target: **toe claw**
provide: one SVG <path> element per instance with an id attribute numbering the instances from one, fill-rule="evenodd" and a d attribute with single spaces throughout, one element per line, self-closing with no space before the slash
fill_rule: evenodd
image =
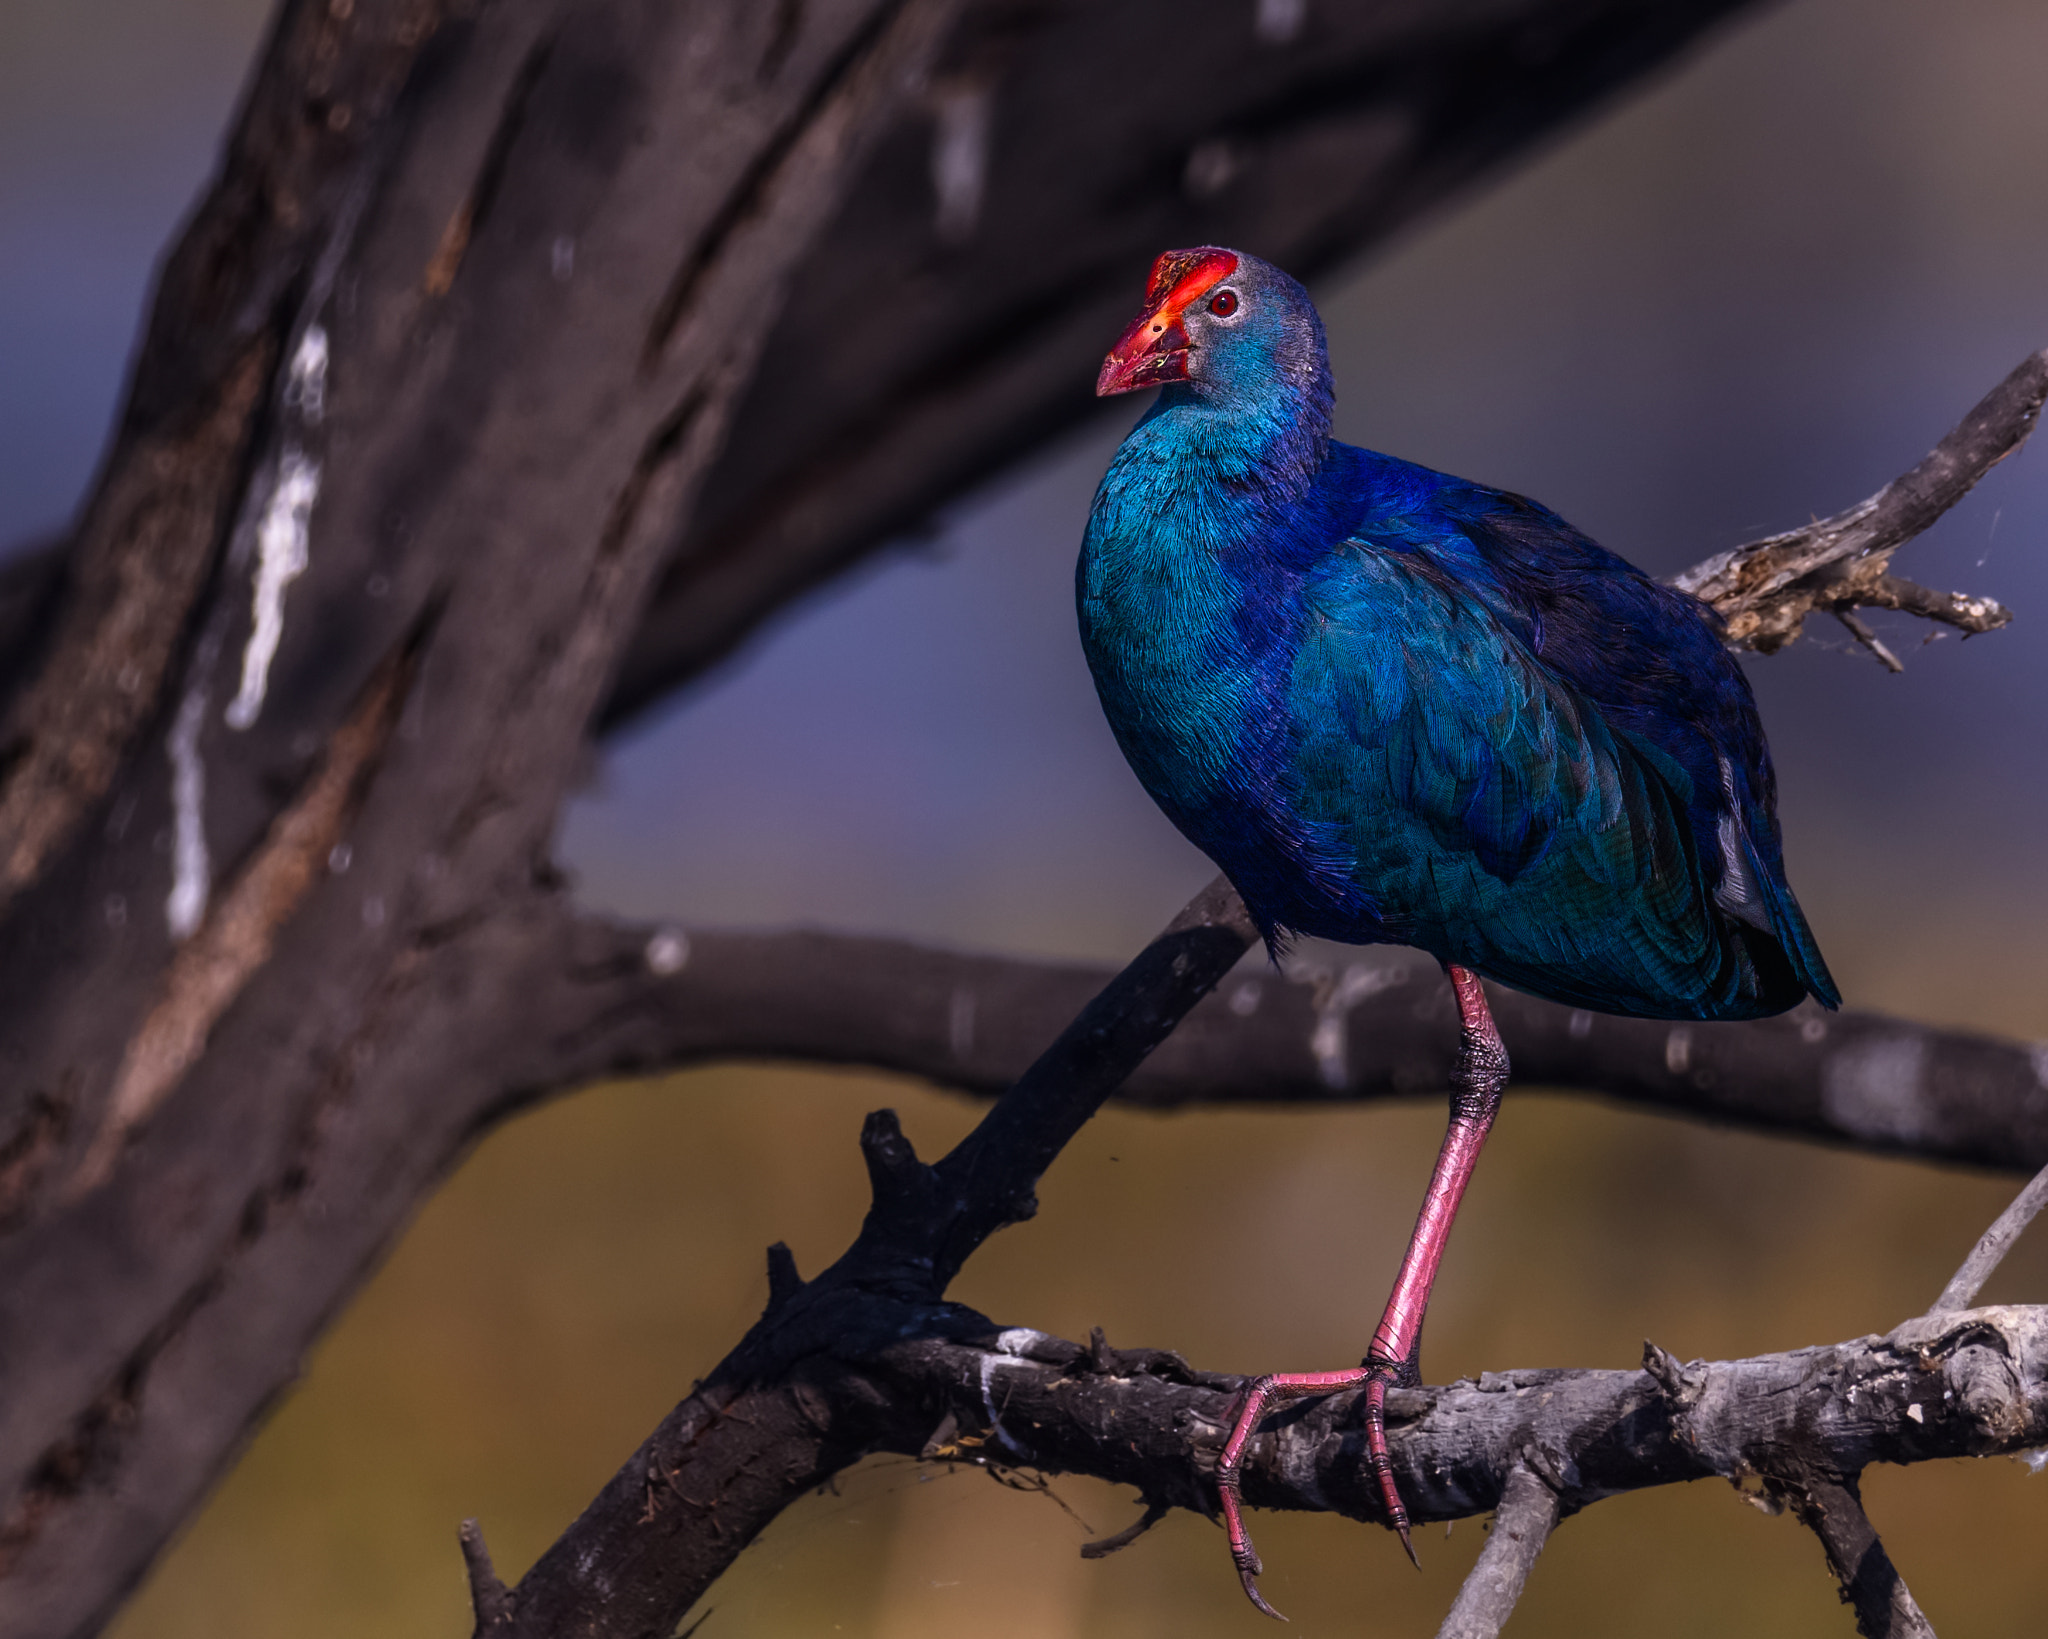
<path id="1" fill-rule="evenodd" d="M 1283 1622 L 1289 1621 L 1285 1616 L 1267 1602 L 1258 1588 L 1255 1578 L 1261 1568 L 1254 1554 L 1249 1565 L 1240 1563 L 1238 1567 L 1242 1586 L 1247 1597 L 1256 1608 L 1267 1616 Z"/>

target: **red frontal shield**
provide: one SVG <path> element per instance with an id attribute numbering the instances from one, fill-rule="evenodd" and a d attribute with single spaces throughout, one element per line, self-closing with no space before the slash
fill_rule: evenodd
<path id="1" fill-rule="evenodd" d="M 1107 356 L 1098 375 L 1096 394 L 1105 397 L 1173 381 L 1186 381 L 1189 344 L 1183 320 L 1186 310 L 1237 269 L 1238 259 L 1232 252 L 1212 247 L 1169 251 L 1157 258 L 1148 280 L 1145 311 L 1127 330 Z"/>

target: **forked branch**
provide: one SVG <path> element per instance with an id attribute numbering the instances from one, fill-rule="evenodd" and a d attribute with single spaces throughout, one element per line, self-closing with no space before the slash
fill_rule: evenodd
<path id="1" fill-rule="evenodd" d="M 1729 643 L 1771 654 L 1796 638 L 1810 612 L 1832 612 L 1892 670 L 1898 662 L 1854 614 L 1861 607 L 1902 610 L 1974 635 L 2006 625 L 2011 613 L 1991 598 L 1937 592 L 1889 574 L 1890 557 L 1964 497 L 1991 467 L 2019 448 L 2033 430 L 2048 392 L 2048 349 L 2023 359 L 1919 464 L 1874 495 L 1831 517 L 1718 554 L 1675 577 L 1674 584 L 1713 605 L 1725 617 Z"/>

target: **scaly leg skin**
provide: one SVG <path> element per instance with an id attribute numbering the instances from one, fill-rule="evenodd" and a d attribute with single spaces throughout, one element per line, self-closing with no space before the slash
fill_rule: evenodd
<path id="1" fill-rule="evenodd" d="M 1461 1050 L 1451 1078 L 1451 1118 L 1419 1217 L 1386 1307 L 1363 1364 L 1348 1371 L 1261 1376 L 1248 1385 L 1217 1468 L 1219 1494 L 1232 1556 L 1248 1598 L 1263 1613 L 1285 1620 L 1261 1595 L 1255 1581 L 1263 1568 L 1242 1518 L 1239 1468 L 1253 1432 L 1268 1409 L 1297 1398 L 1364 1385 L 1367 1453 L 1389 1520 L 1415 1564 L 1407 1514 L 1394 1479 L 1385 1430 L 1385 1397 L 1389 1385 L 1417 1383 L 1421 1331 L 1434 1281 L 1455 1215 L 1499 1105 L 1509 1075 L 1509 1062 L 1476 974 L 1451 964 L 1446 968 L 1457 998 L 1462 1026 Z"/>

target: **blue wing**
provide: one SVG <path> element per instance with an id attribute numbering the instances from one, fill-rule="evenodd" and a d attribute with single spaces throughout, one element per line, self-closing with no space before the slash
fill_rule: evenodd
<path id="1" fill-rule="evenodd" d="M 1420 946 L 1527 990 L 1602 1010 L 1670 1017 L 1742 1017 L 1781 1011 L 1810 991 L 1831 1006 L 1839 999 L 1784 876 L 1774 812 L 1774 781 L 1747 683 L 1699 603 L 1651 581 L 1532 502 L 1379 457 L 1361 457 L 1365 500 L 1350 536 L 1310 572 L 1289 695 L 1294 732 L 1286 797 L 1326 867 L 1345 865 L 1359 904 L 1289 903 L 1276 918 L 1303 931 L 1341 936 L 1344 918 L 1376 917 L 1387 937 Z"/>

